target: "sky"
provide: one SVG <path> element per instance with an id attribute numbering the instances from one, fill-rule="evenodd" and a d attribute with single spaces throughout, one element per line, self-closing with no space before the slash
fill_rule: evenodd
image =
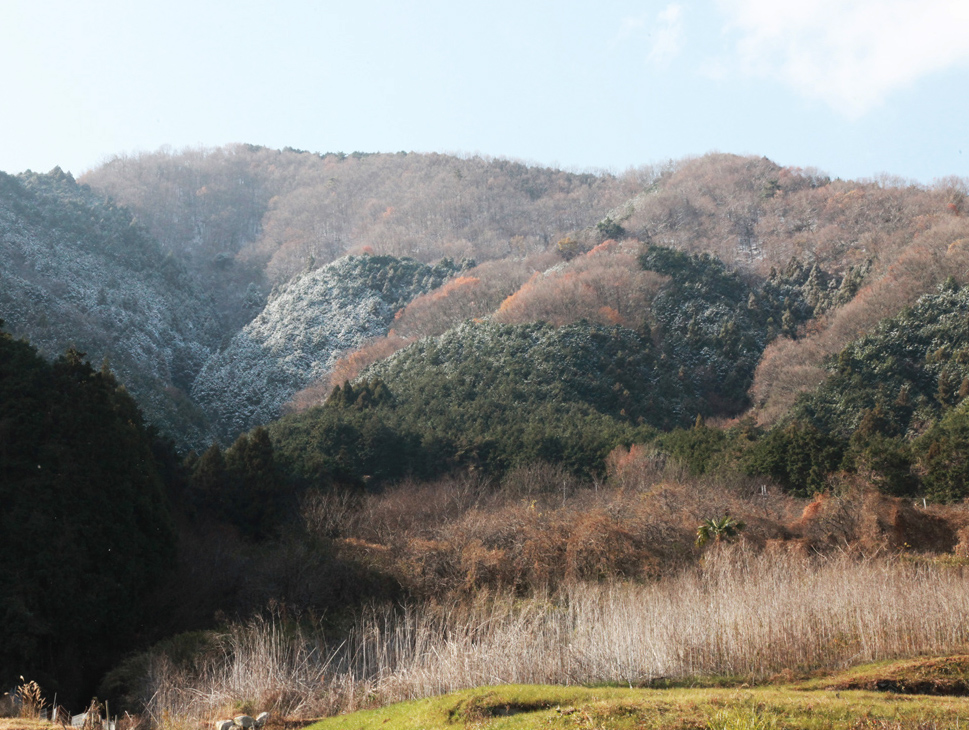
<path id="1" fill-rule="evenodd" d="M 969 0 L 688 0 L 508 1 L 228 0 L 0 0 L 0 170 L 10 173 L 59 167 L 78 175 L 118 155 L 243 143 L 316 151 L 439 152 L 507 158 L 568 169 L 617 172 L 713 151 L 766 156 L 782 166 L 814 167 L 836 178 L 877 178 L 884 175 L 925 184 L 950 176 L 969 177 Z"/>

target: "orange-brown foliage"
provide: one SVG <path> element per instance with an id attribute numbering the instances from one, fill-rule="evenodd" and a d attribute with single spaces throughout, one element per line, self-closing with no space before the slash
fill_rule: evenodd
<path id="1" fill-rule="evenodd" d="M 664 473 L 666 458 L 651 448 L 641 444 L 633 444 L 628 448 L 619 446 L 607 455 L 606 466 L 608 478 L 614 483 L 624 488 L 657 480 Z"/>
<path id="2" fill-rule="evenodd" d="M 666 278 L 655 273 L 641 270 L 636 257 L 636 245 L 633 241 L 625 245 L 607 242 L 569 262 L 542 273 L 537 273 L 520 289 L 503 301 L 495 316 L 496 321 L 512 324 L 542 320 L 559 327 L 583 319 L 609 325 L 619 324 L 637 328 L 642 326 L 651 301 Z"/>
<path id="3" fill-rule="evenodd" d="M 407 305 L 398 315 L 395 321 L 395 330 L 401 335 L 411 337 L 435 336 L 466 320 L 490 315 L 503 299 L 519 288 L 528 278 L 560 261 L 555 254 L 539 254 L 524 258 L 485 262 L 446 284 L 439 289 L 417 298 Z"/>
<path id="4" fill-rule="evenodd" d="M 337 361 L 327 377 L 297 392 L 285 405 L 283 409 L 284 413 L 297 413 L 323 403 L 336 386 L 355 379 L 370 364 L 387 357 L 411 343 L 414 339 L 401 337 L 392 330 L 387 336 L 371 340 L 356 350 L 346 355 Z"/>
<path id="5" fill-rule="evenodd" d="M 412 342 L 411 338 L 402 337 L 391 331 L 387 336 L 372 340 L 360 348 L 337 361 L 328 378 L 330 388 L 348 381 L 354 380 L 367 366 L 396 352 Z"/>
<path id="6" fill-rule="evenodd" d="M 479 314 L 476 304 L 481 285 L 481 279 L 474 276 L 464 275 L 451 280 L 436 290 L 418 297 L 395 315 L 395 329 L 413 336 L 426 336 L 438 333 L 458 322 L 471 318 Z"/>

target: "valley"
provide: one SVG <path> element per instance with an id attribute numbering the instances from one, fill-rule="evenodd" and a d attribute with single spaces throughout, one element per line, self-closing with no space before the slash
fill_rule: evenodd
<path id="1" fill-rule="evenodd" d="M 806 704 L 828 707 L 830 727 L 921 727 L 963 716 L 954 700 L 922 698 L 894 716 L 878 698 L 798 685 L 858 664 L 963 654 L 969 644 L 965 561 L 969 554 L 969 182 L 951 178 L 927 187 L 893 179 L 847 181 L 753 157 L 715 153 L 621 173 L 574 173 L 477 155 L 317 153 L 236 146 L 113 157 L 77 180 L 62 171 L 0 175 L 0 521 L 8 560 L 0 569 L 0 618 L 12 640 L 0 650 L 0 680 L 24 676 L 77 707 L 95 695 L 160 727 L 191 727 L 234 709 L 270 711 L 278 724 L 456 692 L 403 713 L 476 727 L 582 726 L 582 718 L 606 727 L 808 727 Z M 409 727 L 392 706 L 358 722 Z M 661 681 L 671 685 L 643 700 L 629 688 Z M 522 707 L 534 695 L 535 710 L 506 716 L 488 707 Z M 671 708 L 677 722 L 661 725 L 652 703 Z M 736 680 L 729 688 L 689 690 L 685 686 Z"/>

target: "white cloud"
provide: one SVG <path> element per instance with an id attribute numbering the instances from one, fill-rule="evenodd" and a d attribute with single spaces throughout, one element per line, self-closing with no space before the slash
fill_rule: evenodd
<path id="1" fill-rule="evenodd" d="M 806 96 L 822 100 L 849 118 L 858 118 L 896 91 L 909 85 L 924 76 L 969 61 L 969 3 L 964 0 L 716 0 L 727 19 L 726 32 L 736 55 L 728 65 L 747 75 L 776 78 Z M 712 66 L 722 69 L 723 59 Z"/>
<path id="2" fill-rule="evenodd" d="M 652 35 L 653 40 L 652 47 L 647 58 L 649 62 L 661 68 L 667 67 L 673 59 L 679 54 L 682 42 L 682 9 L 679 4 L 674 3 L 667 6 L 657 17 L 657 25 Z"/>
<path id="3" fill-rule="evenodd" d="M 620 29 L 610 44 L 611 49 L 624 44 L 632 38 L 645 37 L 649 50 L 647 57 L 648 62 L 660 68 L 666 68 L 675 57 L 680 53 L 683 33 L 682 6 L 678 3 L 671 3 L 657 14 L 648 13 L 636 16 L 629 16 L 622 19 Z"/>
<path id="4" fill-rule="evenodd" d="M 616 36 L 610 45 L 616 46 L 636 35 L 648 25 L 649 15 L 641 15 L 639 16 L 629 16 L 622 19 L 620 29 Z"/>

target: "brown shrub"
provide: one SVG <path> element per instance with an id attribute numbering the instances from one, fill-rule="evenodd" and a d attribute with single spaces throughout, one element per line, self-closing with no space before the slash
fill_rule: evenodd
<path id="1" fill-rule="evenodd" d="M 665 471 L 666 465 L 666 459 L 664 455 L 645 445 L 639 444 L 632 444 L 629 448 L 619 446 L 607 455 L 606 462 L 607 475 L 610 482 L 622 488 L 633 487 L 641 487 L 660 480 Z"/>
<path id="2" fill-rule="evenodd" d="M 869 554 L 884 552 L 915 551 L 925 553 L 944 553 L 954 551 L 958 542 L 958 523 L 939 512 L 916 507 L 910 501 L 885 495 L 856 479 L 842 477 L 847 486 L 843 492 L 821 494 L 805 507 L 800 518 L 788 526 L 792 533 L 804 538 L 817 551 L 834 547 L 859 551 Z"/>
<path id="3" fill-rule="evenodd" d="M 607 578 L 637 579 L 673 573 L 697 559 L 694 543 L 698 523 L 728 513 L 749 523 L 743 539 L 760 548 L 770 540 L 788 537 L 784 524 L 796 502 L 777 493 L 763 495 L 753 484 L 741 480 L 669 478 L 674 468 L 658 481 L 655 472 L 637 468 L 636 461 L 653 459 L 647 451 L 635 448 L 613 456 L 627 471 L 626 477 L 612 476 L 607 484 L 583 483 L 557 466 L 545 464 L 526 465 L 510 473 L 497 489 L 473 480 L 463 483 L 453 478 L 430 484 L 406 483 L 364 499 L 359 517 L 351 521 L 359 532 L 352 536 L 370 545 L 387 545 L 387 550 L 368 550 L 369 557 L 412 593 L 437 599 L 457 595 L 467 596 L 478 590 L 507 588 L 521 593 Z M 641 480 L 628 474 L 650 474 Z"/>
<path id="4" fill-rule="evenodd" d="M 440 534 L 441 529 L 459 519 L 482 501 L 491 490 L 488 483 L 474 473 L 452 475 L 432 482 L 405 481 L 378 494 L 367 495 L 361 503 L 358 536 L 372 542 L 393 545 L 413 538 L 432 539 Z"/>
<path id="5" fill-rule="evenodd" d="M 438 600 L 472 596 L 476 591 L 509 589 L 521 595 L 604 579 L 637 580 L 676 574 L 707 553 L 695 547 L 696 530 L 703 521 L 728 515 L 746 523 L 739 540 L 752 551 L 811 553 L 845 551 L 869 555 L 914 551 L 926 553 L 949 552 L 969 544 L 969 511 L 956 507 L 919 508 L 904 500 L 881 495 L 860 477 L 843 475 L 833 483 L 834 490 L 808 502 L 791 497 L 761 479 L 725 474 L 692 479 L 672 464 L 661 464 L 647 448 L 617 449 L 610 457 L 609 479 L 604 483 L 584 483 L 555 465 L 533 464 L 511 471 L 500 485 L 489 484 L 472 475 L 454 476 L 431 483 L 406 482 L 353 503 L 355 513 L 340 519 L 347 527 L 335 533 L 324 517 L 318 517 L 315 530 L 340 536 L 339 547 L 347 556 L 364 555 L 366 564 L 392 578 L 412 595 Z M 330 509 L 338 513 L 347 506 L 335 503 Z"/>
<path id="6" fill-rule="evenodd" d="M 618 520 L 600 510 L 594 510 L 579 515 L 565 543 L 565 562 L 563 578 L 567 581 L 599 580 L 620 575 L 631 577 L 639 577 L 641 567 L 647 562 L 648 554 L 638 539 Z"/>
<path id="7" fill-rule="evenodd" d="M 587 485 L 560 465 L 546 462 L 533 462 L 512 468 L 501 481 L 501 492 L 504 497 L 512 499 L 557 496 L 563 499 L 574 494 Z"/>

